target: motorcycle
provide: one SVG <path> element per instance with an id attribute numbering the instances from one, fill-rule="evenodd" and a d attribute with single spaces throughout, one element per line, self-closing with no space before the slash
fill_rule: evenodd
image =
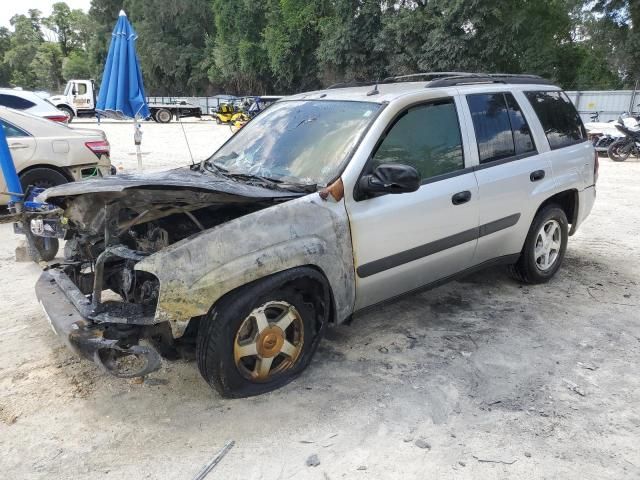
<path id="1" fill-rule="evenodd" d="M 632 155 L 637 157 L 640 156 L 640 126 L 636 118 L 630 117 L 635 121 L 635 125 L 629 121 L 629 117 L 624 118 L 622 115 L 614 125 L 617 130 L 624 136 L 617 139 L 609 145 L 607 152 L 610 159 L 617 162 L 621 162 L 626 161 Z"/>
<path id="2" fill-rule="evenodd" d="M 590 115 L 591 121 L 584 124 L 587 131 L 588 137 L 592 142 L 597 152 L 604 153 L 608 152 L 608 147 L 618 139 L 623 138 L 625 135 L 615 128 L 615 121 L 601 122 L 599 119 L 599 112 L 595 112 Z"/>

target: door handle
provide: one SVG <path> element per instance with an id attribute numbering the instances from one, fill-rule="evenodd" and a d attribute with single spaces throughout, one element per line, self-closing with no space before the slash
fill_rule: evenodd
<path id="1" fill-rule="evenodd" d="M 530 180 L 533 182 L 541 180 L 545 177 L 545 171 L 543 170 L 536 170 L 530 174 Z"/>
<path id="2" fill-rule="evenodd" d="M 22 149 L 29 148 L 28 145 L 23 144 L 19 143 L 13 143 L 9 145 L 10 150 L 11 149 Z"/>
<path id="3" fill-rule="evenodd" d="M 453 205 L 458 205 L 466 203 L 470 200 L 472 195 L 470 191 L 463 191 L 457 193 L 452 196 L 452 201 Z"/>

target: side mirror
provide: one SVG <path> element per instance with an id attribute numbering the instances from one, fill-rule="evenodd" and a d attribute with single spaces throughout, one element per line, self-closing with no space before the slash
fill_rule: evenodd
<path id="1" fill-rule="evenodd" d="M 76 84 L 73 84 L 72 89 L 72 95 L 75 96 L 76 96 L 78 92 L 77 89 Z"/>
<path id="2" fill-rule="evenodd" d="M 400 164 L 380 164 L 371 174 L 361 177 L 358 185 L 360 192 L 366 196 L 375 196 L 381 194 L 395 194 L 413 192 L 419 189 L 420 185 L 420 176 L 417 170 L 411 166 Z"/>

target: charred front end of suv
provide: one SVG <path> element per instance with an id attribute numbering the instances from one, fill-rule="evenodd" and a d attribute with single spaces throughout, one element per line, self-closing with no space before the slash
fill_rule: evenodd
<path id="1" fill-rule="evenodd" d="M 62 221 L 67 230 L 64 262 L 50 266 L 41 276 L 36 287 L 36 292 L 54 331 L 76 352 L 95 362 L 111 374 L 122 377 L 141 376 L 160 368 L 161 356 L 174 357 L 179 355 L 181 342 L 189 343 L 188 335 L 172 331 L 171 324 L 157 312 L 158 300 L 163 285 L 155 274 L 140 268 L 139 263 L 144 260 L 152 260 L 155 255 L 232 220 L 300 196 L 296 194 L 243 184 L 185 169 L 160 175 L 124 176 L 60 186 L 45 192 L 46 201 L 59 207 L 65 212 Z M 180 268 L 169 267 L 176 278 L 181 276 Z M 191 318 L 186 314 L 184 320 L 186 325 Z"/>

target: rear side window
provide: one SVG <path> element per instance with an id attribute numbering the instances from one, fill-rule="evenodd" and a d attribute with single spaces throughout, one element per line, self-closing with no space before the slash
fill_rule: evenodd
<path id="1" fill-rule="evenodd" d="M 564 92 L 554 91 L 531 91 L 525 93 L 540 121 L 550 145 L 550 149 L 556 149 L 582 142 L 586 139 L 586 132 L 579 116 L 574 106 Z"/>
<path id="2" fill-rule="evenodd" d="M 20 97 L 14 95 L 4 94 L 0 94 L 0 105 L 15 109 L 22 110 L 35 106 L 35 103 Z"/>
<path id="3" fill-rule="evenodd" d="M 536 151 L 527 122 L 520 108 L 512 94 L 507 93 L 484 94 L 468 95 L 467 100 L 472 117 L 478 148 L 480 163 L 486 163 Z"/>
<path id="4" fill-rule="evenodd" d="M 20 129 L 8 123 L 3 120 L 0 120 L 0 124 L 4 130 L 6 138 L 24 137 L 29 135 Z"/>
<path id="5" fill-rule="evenodd" d="M 373 157 L 373 168 L 384 163 L 397 163 L 412 166 L 418 170 L 423 181 L 433 177 L 454 172 L 464 168 L 464 162 L 460 129 L 455 105 L 452 98 L 431 103 L 412 107 L 405 111 L 396 121 L 386 135 Z"/>

